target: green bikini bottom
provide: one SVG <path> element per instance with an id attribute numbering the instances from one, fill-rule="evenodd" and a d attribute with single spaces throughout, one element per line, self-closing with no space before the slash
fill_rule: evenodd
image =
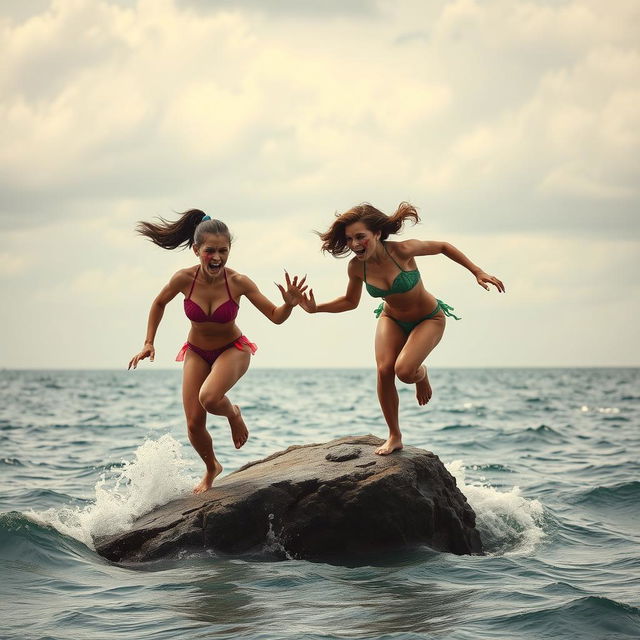
<path id="1" fill-rule="evenodd" d="M 412 330 L 422 322 L 435 316 L 440 310 L 447 316 L 458 320 L 462 319 L 450 312 L 455 309 L 437 298 L 437 305 L 433 312 L 415 321 L 402 321 L 389 316 L 387 316 L 395 322 L 408 336 Z M 384 308 L 384 300 L 374 311 L 377 318 L 379 318 Z"/>

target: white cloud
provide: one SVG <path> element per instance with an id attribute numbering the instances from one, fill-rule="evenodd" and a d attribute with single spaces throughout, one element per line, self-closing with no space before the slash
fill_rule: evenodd
<path id="1" fill-rule="evenodd" d="M 27 265 L 28 261 L 26 257 L 23 253 L 20 254 L 16 253 L 2 252 L 0 255 L 0 278 L 12 277 L 21 272 Z"/>
<path id="2" fill-rule="evenodd" d="M 488 2 L 477 0 L 455 0 L 444 6 L 433 31 L 436 38 L 449 39 L 473 38 L 474 44 L 504 52 L 507 47 L 516 51 L 534 49 L 543 55 L 550 50 L 557 56 L 563 51 L 581 51 L 595 44 L 616 41 L 629 45 L 637 45 L 637 25 L 640 14 L 637 3 L 632 0 L 621 0 L 605 11 L 600 0 L 585 0 L 549 3 L 543 2 L 499 0 Z"/>
<path id="3" fill-rule="evenodd" d="M 636 194 L 638 144 L 638 51 L 630 48 L 626 20 L 635 10 L 628 4 L 602 18 L 594 5 L 576 2 L 557 6 L 522 3 L 460 1 L 446 4 L 430 28 L 434 38 L 418 45 L 396 47 L 389 35 L 410 26 L 419 27 L 419 8 L 403 14 L 395 5 L 382 5 L 389 21 L 374 20 L 354 27 L 347 22 L 308 22 L 298 15 L 299 30 L 243 11 L 194 13 L 166 0 L 160 3 L 140 2 L 127 8 L 104 1 L 58 0 L 51 11 L 20 24 L 4 23 L 9 53 L 4 98 L 0 107 L 6 127 L 0 163 L 8 180 L 5 214 L 27 205 L 15 193 L 21 189 L 39 204 L 48 192 L 69 199 L 93 193 L 105 200 L 152 193 L 260 192 L 268 197 L 264 205 L 276 208 L 293 193 L 317 200 L 330 193 L 373 192 L 380 189 L 446 196 L 454 206 L 468 206 L 464 194 L 479 188 L 487 199 L 503 197 L 506 184 L 521 198 L 536 198 L 539 193 L 578 197 L 628 198 Z M 512 79 L 493 74 L 500 64 L 524 76 L 530 71 L 532 92 L 508 107 L 500 101 Z M 524 44 L 544 50 L 563 46 L 572 53 L 540 68 L 521 55 Z M 47 83 L 35 98 L 27 79 L 41 72 L 44 59 Z M 494 109 L 475 114 L 464 105 L 482 101 Z M 495 218 L 494 210 L 485 205 L 484 219 Z M 475 93 L 471 102 L 466 94 L 471 87 Z"/>

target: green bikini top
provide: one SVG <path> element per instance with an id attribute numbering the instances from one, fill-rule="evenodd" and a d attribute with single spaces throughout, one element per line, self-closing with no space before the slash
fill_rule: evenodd
<path id="1" fill-rule="evenodd" d="M 420 275 L 419 270 L 404 271 L 389 252 L 385 244 L 383 243 L 385 250 L 396 266 L 400 269 L 400 273 L 396 277 L 393 282 L 390 289 L 384 290 L 367 283 L 366 278 L 366 262 L 364 262 L 364 280 L 368 293 L 373 297 L 378 297 L 383 298 L 389 295 L 403 293 L 410 291 L 420 280 Z"/>

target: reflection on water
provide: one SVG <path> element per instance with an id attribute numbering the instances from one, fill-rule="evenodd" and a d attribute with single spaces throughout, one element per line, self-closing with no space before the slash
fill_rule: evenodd
<path id="1" fill-rule="evenodd" d="M 215 567 L 204 559 L 197 559 L 197 568 L 191 565 L 191 573 L 201 573 L 202 577 L 191 583 L 171 605 L 182 615 L 207 625 L 210 636 L 214 637 L 260 629 L 266 637 L 275 637 L 286 628 L 288 635 L 321 634 L 328 628 L 335 628 L 336 616 L 340 619 L 340 636 L 374 638 L 399 632 L 416 633 L 441 633 L 456 626 L 477 590 L 449 585 L 447 589 L 428 576 L 429 563 L 422 564 L 423 570 L 408 577 L 403 564 L 394 566 L 370 566 L 347 569 L 339 566 L 298 561 L 278 562 L 222 560 L 218 558 Z"/>

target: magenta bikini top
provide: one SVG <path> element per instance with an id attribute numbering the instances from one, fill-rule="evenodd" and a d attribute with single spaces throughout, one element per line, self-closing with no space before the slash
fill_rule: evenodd
<path id="1" fill-rule="evenodd" d="M 200 269 L 200 265 L 197 270 L 188 296 L 184 301 L 184 310 L 187 317 L 194 322 L 203 322 L 226 323 L 233 321 L 237 316 L 239 306 L 232 298 L 227 279 L 226 269 L 223 269 L 224 277 L 229 299 L 220 305 L 211 315 L 207 315 L 198 304 L 191 300 L 193 289 Z"/>

